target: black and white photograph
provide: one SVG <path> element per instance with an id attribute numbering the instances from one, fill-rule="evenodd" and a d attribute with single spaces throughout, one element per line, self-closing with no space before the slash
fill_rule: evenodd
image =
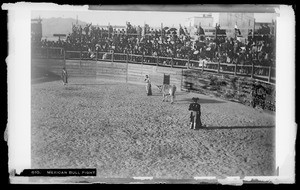
<path id="1" fill-rule="evenodd" d="M 283 63 L 279 61 L 278 24 L 281 15 L 276 11 L 279 6 L 266 7 L 258 5 L 252 6 L 248 9 L 241 5 L 231 6 L 214 5 L 205 10 L 205 5 L 195 5 L 199 10 L 166 5 L 161 9 L 155 10 L 152 5 L 146 6 L 139 5 L 126 9 L 121 6 L 112 6 L 108 9 L 91 6 L 86 10 L 58 9 L 31 9 L 29 17 L 30 33 L 24 37 L 29 44 L 28 48 L 29 88 L 29 105 L 30 139 L 29 143 L 30 169 L 95 169 L 95 176 L 43 177 L 31 177 L 26 183 L 73 183 L 84 181 L 88 183 L 128 183 L 141 178 L 143 183 L 163 182 L 168 183 L 198 183 L 213 178 L 211 184 L 228 177 L 238 177 L 242 181 L 248 177 L 277 177 L 280 171 L 278 155 L 278 130 L 278 82 L 278 72 L 279 64 L 295 64 L 291 62 Z M 13 167 L 11 177 L 18 183 Z M 293 149 L 289 144 L 288 150 Z M 282 126 L 287 130 L 289 126 Z"/>

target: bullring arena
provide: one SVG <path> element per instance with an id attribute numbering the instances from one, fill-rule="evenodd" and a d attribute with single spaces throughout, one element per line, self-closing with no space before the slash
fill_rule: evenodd
<path id="1" fill-rule="evenodd" d="M 151 176 L 155 178 L 188 179 L 198 176 L 266 176 L 275 175 L 275 114 L 266 111 L 212 96 L 180 90 L 180 73 L 175 69 L 145 65 L 125 64 L 110 62 L 67 60 L 65 62 L 69 75 L 69 83 L 64 86 L 60 77 L 63 61 L 52 59 L 32 59 L 32 66 L 31 106 L 32 168 L 97 168 L 97 177 L 104 178 L 125 178 L 137 176 Z M 155 86 L 163 83 L 162 77 L 165 72 L 171 74 L 170 83 L 176 84 L 177 90 L 174 104 L 167 102 L 162 102 L 162 95 Z M 189 114 L 188 107 L 193 97 L 198 97 L 202 112 L 201 119 L 205 127 L 198 130 L 190 130 L 189 125 Z M 152 81 L 153 96 L 146 96 L 145 85 L 142 80 L 145 74 L 149 74 Z"/>

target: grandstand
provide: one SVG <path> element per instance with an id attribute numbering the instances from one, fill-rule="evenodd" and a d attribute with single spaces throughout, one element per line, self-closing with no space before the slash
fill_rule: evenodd
<path id="1" fill-rule="evenodd" d="M 47 52 L 46 48 L 63 48 L 67 53 L 67 59 L 102 59 L 104 54 L 109 56 L 109 60 L 140 63 L 174 67 L 183 67 L 211 71 L 247 75 L 252 77 L 256 75 L 270 82 L 275 80 L 275 35 L 264 31 L 263 35 L 259 33 L 263 30 L 256 30 L 254 35 L 249 35 L 247 40 L 243 41 L 237 36 L 234 38 L 224 36 L 224 30 L 217 25 L 213 36 L 203 30 L 201 32 L 201 26 L 197 28 L 196 37 L 198 37 L 193 39 L 192 35 L 184 28 L 180 27 L 179 29 L 170 27 L 152 28 L 147 24 L 143 28 L 134 26 L 127 22 L 126 27 L 117 29 L 110 25 L 105 28 L 90 24 L 85 26 L 77 25 L 73 25 L 71 33 L 67 35 L 65 40 L 50 41 L 46 39 L 39 41 L 32 41 L 32 49 L 34 54 L 46 56 Z M 57 56 L 62 58 L 62 55 Z M 58 53 L 62 51 L 57 50 Z"/>

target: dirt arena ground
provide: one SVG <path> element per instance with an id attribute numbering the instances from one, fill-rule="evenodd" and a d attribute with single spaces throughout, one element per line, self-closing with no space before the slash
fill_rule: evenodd
<path id="1" fill-rule="evenodd" d="M 61 80 L 53 80 L 36 82 L 32 84 L 32 109 L 32 168 L 97 168 L 97 175 L 101 177 L 122 178 L 137 176 L 151 176 L 159 178 L 187 179 L 197 176 L 265 176 L 274 175 L 275 157 L 275 118 L 273 114 L 239 104 L 199 94 L 184 92 L 177 92 L 175 103 L 162 102 L 162 96 L 153 84 L 153 96 L 146 96 L 144 85 L 139 85 L 104 81 L 100 81 L 96 84 L 94 79 L 70 78 L 68 86 L 63 86 Z M 202 111 L 202 122 L 207 126 L 203 129 L 193 130 L 188 128 L 189 118 L 188 106 L 192 97 L 199 97 Z"/>

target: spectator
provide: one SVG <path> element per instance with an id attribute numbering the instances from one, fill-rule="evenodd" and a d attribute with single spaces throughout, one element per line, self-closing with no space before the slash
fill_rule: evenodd
<path id="1" fill-rule="evenodd" d="M 32 43 L 33 47 L 59 47 L 75 51 L 88 51 L 93 58 L 94 51 L 106 52 L 111 51 L 118 53 L 123 53 L 127 52 L 133 54 L 168 57 L 199 60 L 199 58 L 214 61 L 218 60 L 225 62 L 232 63 L 233 60 L 243 64 L 251 62 L 255 59 L 258 59 L 258 64 L 268 65 L 274 63 L 274 38 L 269 35 L 268 26 L 262 26 L 262 35 L 254 38 L 249 38 L 249 40 L 246 44 L 230 38 L 219 37 L 212 42 L 212 40 L 202 35 L 200 36 L 198 41 L 193 42 L 191 37 L 185 26 L 184 30 L 180 25 L 180 35 L 177 35 L 174 28 L 165 27 L 162 31 L 151 28 L 145 24 L 146 34 L 143 38 L 142 34 L 142 30 L 141 26 L 133 27 L 129 21 L 126 25 L 127 36 L 124 29 L 120 30 L 112 27 L 111 25 L 107 27 L 107 29 L 92 26 L 92 24 L 88 24 L 83 27 L 79 25 L 73 25 L 71 33 L 67 35 L 67 37 L 65 41 L 60 40 L 55 42 L 44 40 L 39 41 L 32 33 Z M 196 34 L 202 34 L 202 27 L 197 27 Z M 81 33 L 83 29 L 85 33 Z M 162 32 L 164 36 L 160 36 Z"/>

